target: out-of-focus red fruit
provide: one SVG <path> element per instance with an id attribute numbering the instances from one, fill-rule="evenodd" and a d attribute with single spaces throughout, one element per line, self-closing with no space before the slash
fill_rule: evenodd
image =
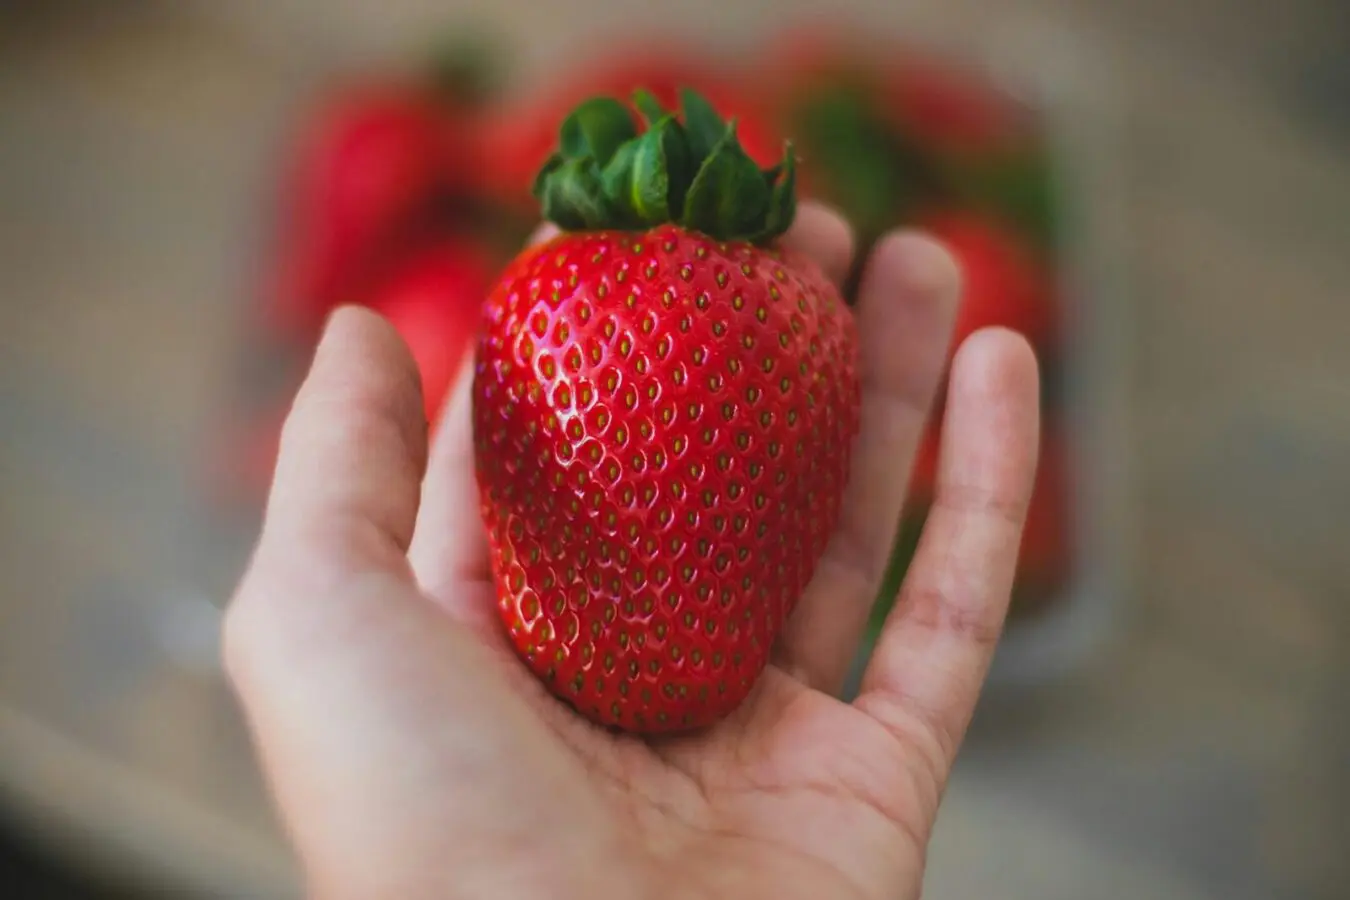
<path id="1" fill-rule="evenodd" d="M 1042 433 L 1037 475 L 1024 529 L 1019 559 L 1018 581 L 1044 589 L 1056 589 L 1062 587 L 1071 574 L 1074 553 L 1072 464 L 1065 437 L 1052 425 Z"/>
<path id="2" fill-rule="evenodd" d="M 972 70 L 918 55 L 908 55 L 896 59 L 886 81 L 885 104 L 915 137 L 939 152 L 954 154 L 1001 152 L 1025 141 L 1030 135 L 1024 111 Z"/>
<path id="3" fill-rule="evenodd" d="M 937 56 L 933 51 L 822 20 L 778 33 L 766 46 L 763 85 L 778 97 L 775 105 L 782 109 L 820 89 L 828 86 L 858 88 L 871 96 L 877 112 L 893 128 L 940 154 L 1000 152 L 1025 140 L 1029 135 L 1026 111 L 971 68 Z"/>
<path id="4" fill-rule="evenodd" d="M 1065 438 L 1053 424 L 1042 433 L 1037 473 L 1024 527 L 1017 568 L 1018 596 L 1024 598 L 1043 598 L 1064 587 L 1072 573 L 1074 554 L 1072 471 Z M 934 421 L 925 431 L 921 439 L 910 476 L 909 491 L 905 504 L 907 520 L 926 517 L 935 499 L 941 437 L 941 421 Z"/>
<path id="5" fill-rule="evenodd" d="M 939 422 L 933 421 L 924 430 L 912 465 L 906 501 L 906 508 L 925 508 L 932 502 L 935 492 L 940 453 L 941 431 Z"/>
<path id="6" fill-rule="evenodd" d="M 917 224 L 944 244 L 954 256 L 961 270 L 961 297 L 952 342 L 953 350 L 975 331 L 985 327 L 1002 326 L 1023 334 L 1038 351 L 1053 350 L 1059 330 L 1053 277 L 1017 232 L 986 216 L 955 210 L 927 214 Z"/>
<path id="7" fill-rule="evenodd" d="M 407 342 L 421 375 L 427 418 L 435 423 L 466 353 L 470 354 L 477 331 L 483 302 L 495 272 L 490 260 L 477 246 L 458 238 L 449 238 L 414 253 L 399 265 L 370 298 L 370 307 L 385 316 Z"/>
<path id="8" fill-rule="evenodd" d="M 387 318 L 408 345 L 420 373 L 428 422 L 436 421 L 466 353 L 471 353 L 483 301 L 495 271 L 490 259 L 474 244 L 461 239 L 447 238 L 413 251 L 375 287 L 364 303 Z M 271 398 L 265 411 L 223 426 L 221 437 L 209 451 L 206 466 L 206 492 L 221 506 L 256 503 L 266 492 L 271 481 L 279 449 L 281 430 L 290 408 L 290 393 Z"/>
<path id="9" fill-rule="evenodd" d="M 312 334 L 332 309 L 345 302 L 358 302 L 379 276 L 381 269 L 425 222 L 441 190 L 455 177 L 469 177 L 467 136 L 452 110 L 431 93 L 399 83 L 375 83 L 336 87 L 303 124 L 293 146 L 281 190 L 280 221 L 274 249 L 276 262 L 264 316 L 273 328 L 285 333 Z"/>

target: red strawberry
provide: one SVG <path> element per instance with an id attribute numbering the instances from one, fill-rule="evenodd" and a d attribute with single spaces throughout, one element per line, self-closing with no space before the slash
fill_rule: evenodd
<path id="1" fill-rule="evenodd" d="M 1065 437 L 1051 424 L 1042 434 L 1037 474 L 1025 525 L 1019 559 L 1018 581 L 1048 588 L 1060 588 L 1071 573 L 1074 554 L 1072 468 Z"/>
<path id="2" fill-rule="evenodd" d="M 370 306 L 387 317 L 408 344 L 421 374 L 428 420 L 435 422 L 464 357 L 472 348 L 481 316 L 482 305 L 490 287 L 494 270 L 488 258 L 477 248 L 457 238 L 449 238 L 411 255 L 371 297 Z"/>
<path id="3" fill-rule="evenodd" d="M 808 93 L 825 84 L 853 84 L 867 88 L 879 113 L 897 128 L 940 154 L 989 153 L 1017 146 L 1030 136 L 1026 112 L 970 68 L 945 60 L 918 46 L 898 44 L 891 38 L 836 27 L 829 23 L 814 23 L 810 27 L 782 31 L 770 45 L 766 54 L 780 91 L 790 96 Z"/>
<path id="4" fill-rule="evenodd" d="M 946 211 L 923 216 L 917 224 L 944 244 L 958 261 L 962 275 L 962 291 L 952 343 L 953 349 L 979 328 L 1001 326 L 1020 332 L 1041 352 L 1055 347 L 1059 329 L 1054 286 L 1050 272 L 1034 254 L 1019 234 L 988 217 L 960 211 Z"/>
<path id="5" fill-rule="evenodd" d="M 887 82 L 886 101 L 888 106 L 924 142 L 941 153 L 985 153 L 1011 146 L 1027 139 L 1027 124 L 1023 112 L 972 71 L 916 54 L 898 58 Z"/>
<path id="6" fill-rule="evenodd" d="M 282 190 L 277 270 L 273 275 L 267 312 L 273 326 L 284 332 L 310 333 L 336 305 L 360 299 L 380 270 L 428 216 L 448 178 L 467 172 L 465 144 L 452 116 L 436 97 L 403 84 L 380 84 L 335 90 L 308 119 L 291 150 L 290 166 Z"/>
<path id="7" fill-rule="evenodd" d="M 906 502 L 909 507 L 926 506 L 932 501 L 935 493 L 940 453 L 941 434 L 940 422 L 933 422 L 924 430 L 912 465 Z"/>
<path id="8" fill-rule="evenodd" d="M 598 723 L 648 733 L 710 725 L 741 703 L 766 665 L 771 645 L 813 573 L 838 517 L 860 410 L 855 325 L 834 287 L 813 263 L 776 245 L 795 213 L 793 160 L 766 172 L 742 151 L 732 129 L 697 95 L 688 94 L 682 123 L 648 96 L 639 102 L 648 126 L 640 133 L 625 105 L 615 100 L 587 101 L 562 126 L 560 146 L 535 183 L 546 217 L 565 229 L 559 237 L 518 257 L 489 298 L 477 361 L 474 392 L 477 469 L 502 617 L 517 650 L 552 691 Z"/>

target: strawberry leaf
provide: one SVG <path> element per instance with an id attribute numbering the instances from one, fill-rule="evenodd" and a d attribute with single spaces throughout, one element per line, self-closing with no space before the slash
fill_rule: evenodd
<path id="1" fill-rule="evenodd" d="M 602 177 L 606 196 L 623 225 L 630 227 L 649 227 L 673 220 L 672 209 L 678 210 L 683 201 L 682 187 L 687 181 L 687 149 L 681 127 L 674 117 L 668 114 L 636 140 L 622 146 L 605 169 Z"/>
<path id="2" fill-rule="evenodd" d="M 638 148 L 633 165 L 633 207 L 645 224 L 655 225 L 672 220 L 682 208 L 688 177 L 688 149 L 683 129 L 673 116 L 668 115 L 654 125 L 636 144 Z"/>
<path id="3" fill-rule="evenodd" d="M 757 234 L 761 229 L 756 227 L 766 220 L 771 197 L 771 190 L 763 172 L 741 147 L 736 136 L 736 119 L 727 124 L 720 140 L 714 145 L 695 176 L 685 200 L 681 225 L 725 241 L 744 234 Z"/>
<path id="4" fill-rule="evenodd" d="M 629 228 L 639 228 L 643 223 L 641 217 L 635 208 L 632 197 L 634 163 L 639 149 L 638 142 L 630 142 L 621 146 L 601 172 L 602 190 L 609 209 L 614 213 L 614 219 L 608 224 L 612 227 Z"/>
<path id="5" fill-rule="evenodd" d="M 544 217 L 566 230 L 644 230 L 669 222 L 719 239 L 771 243 L 791 226 L 796 212 L 795 160 L 788 145 L 783 163 L 765 171 L 741 148 L 735 118 L 727 122 L 696 91 L 682 90 L 683 122 L 646 90 L 635 91 L 631 101 L 647 124 L 641 132 L 628 107 L 614 98 L 593 98 L 582 103 L 561 126 L 558 150 L 542 166 L 534 184 L 534 196 L 540 201 Z"/>
<path id="6" fill-rule="evenodd" d="M 564 121 L 560 131 L 560 146 L 562 155 L 568 159 L 592 158 L 601 166 L 606 165 L 620 146 L 636 137 L 637 130 L 629 109 L 614 98 L 597 97 L 584 102 Z"/>
<path id="7" fill-rule="evenodd" d="M 783 162 L 771 169 L 764 172 L 764 176 L 771 189 L 768 210 L 761 232 L 755 236 L 753 240 L 768 240 L 779 236 L 789 229 L 794 219 L 796 211 L 796 166 L 794 149 L 790 143 L 786 147 Z"/>
<path id="8" fill-rule="evenodd" d="M 697 167 L 707 160 L 726 132 L 726 123 L 706 99 L 691 89 L 685 88 L 680 91 L 685 126 L 688 136 L 690 153 Z"/>
<path id="9" fill-rule="evenodd" d="M 546 161 L 536 176 L 531 191 L 534 196 L 541 198 L 545 183 L 563 164 L 564 158 L 561 153 L 553 153 Z"/>
<path id="10" fill-rule="evenodd" d="M 565 229 L 580 230 L 603 228 L 613 219 L 613 210 L 606 200 L 597 163 L 591 156 L 579 159 L 570 159 L 561 163 L 542 184 L 540 198 L 545 218 Z"/>
<path id="11" fill-rule="evenodd" d="M 653 126 L 670 115 L 663 107 L 660 102 L 651 92 L 644 89 L 638 89 L 633 96 L 633 103 L 648 125 Z"/>

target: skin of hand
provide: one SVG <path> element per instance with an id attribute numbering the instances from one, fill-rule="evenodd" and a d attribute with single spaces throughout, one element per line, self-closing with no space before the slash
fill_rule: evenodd
<path id="1" fill-rule="evenodd" d="M 438 898 L 832 898 L 917 898 L 938 805 L 1002 628 L 1036 462 L 1039 412 L 1036 359 L 1023 338 L 995 328 L 974 334 L 959 348 L 950 371 L 936 500 L 911 569 L 853 703 L 836 700 L 888 558 L 911 461 L 941 376 L 960 278 L 948 253 L 920 234 L 895 233 L 881 241 L 867 265 L 858 309 L 864 391 L 861 433 L 843 522 L 754 692 L 730 718 L 702 733 L 653 741 L 594 728 L 548 694 L 513 656 L 498 622 L 473 471 L 468 363 L 430 447 L 415 365 L 391 326 L 371 312 L 349 307 L 333 315 L 286 424 L 259 543 L 226 614 L 223 655 L 311 896 L 323 900 L 417 900 Z M 787 239 L 841 278 L 851 255 L 850 230 L 834 213 L 808 203 Z"/>

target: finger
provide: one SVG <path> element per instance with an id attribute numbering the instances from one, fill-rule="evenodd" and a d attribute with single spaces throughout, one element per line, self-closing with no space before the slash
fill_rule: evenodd
<path id="1" fill-rule="evenodd" d="M 387 322 L 370 311 L 354 307 L 340 309 L 331 317 L 307 377 L 283 426 L 272 489 L 268 500 L 259 553 L 274 550 L 283 555 L 301 552 L 328 553 L 345 566 L 361 566 L 402 556 L 412 535 L 426 455 L 426 426 L 418 371 L 404 342 Z"/>
<path id="2" fill-rule="evenodd" d="M 409 553 L 410 564 L 422 588 L 457 619 L 487 631 L 497 623 L 491 609 L 491 591 L 484 588 L 491 575 L 487 543 L 481 516 L 475 469 L 472 421 L 472 391 L 474 363 L 471 355 L 463 364 L 432 443 L 415 534 Z"/>
<path id="3" fill-rule="evenodd" d="M 821 204 L 808 202 L 800 207 L 792 227 L 784 237 L 784 245 L 788 248 L 805 254 L 812 258 L 835 283 L 842 283 L 850 268 L 854 251 L 855 241 L 852 230 L 845 219 L 836 211 Z"/>
<path id="4" fill-rule="evenodd" d="M 957 301 L 959 276 L 949 253 L 926 237 L 899 232 L 880 241 L 864 275 L 859 306 L 863 393 L 860 434 L 855 444 L 853 467 L 839 525 L 815 576 L 786 627 L 781 647 L 784 665 L 810 685 L 833 694 L 840 689 L 863 630 L 890 553 L 913 456 L 942 370 Z"/>
<path id="5" fill-rule="evenodd" d="M 896 606 L 886 620 L 855 704 L 920 750 L 940 790 L 969 722 L 1006 614 L 1018 556 L 1020 537 L 1033 484 L 1039 431 L 1036 359 L 1025 339 L 1004 329 L 987 329 L 970 337 L 958 352 L 952 370 L 934 502 Z"/>

